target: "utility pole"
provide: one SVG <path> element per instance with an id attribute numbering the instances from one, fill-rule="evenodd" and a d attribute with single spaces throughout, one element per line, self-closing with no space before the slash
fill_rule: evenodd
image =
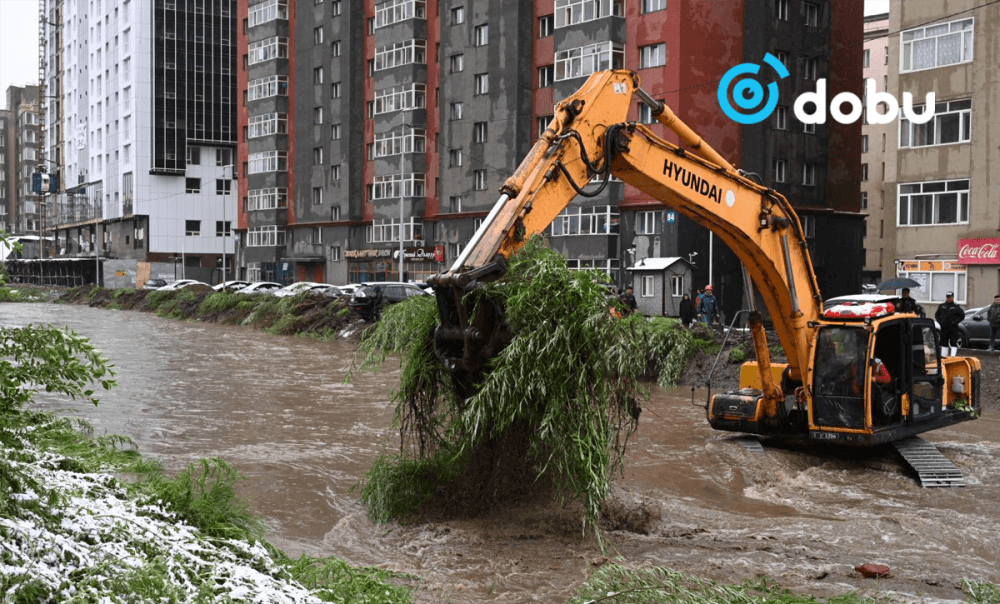
<path id="1" fill-rule="evenodd" d="M 405 282 L 404 232 L 405 231 L 404 220 L 404 207 L 405 185 L 404 167 L 405 161 L 405 135 L 407 123 L 401 124 L 402 134 L 400 147 L 401 151 L 400 162 L 400 219 L 399 242 L 399 277 L 401 282 Z"/>

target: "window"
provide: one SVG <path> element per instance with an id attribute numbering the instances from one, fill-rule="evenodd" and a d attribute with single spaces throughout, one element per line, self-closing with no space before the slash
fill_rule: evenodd
<path id="1" fill-rule="evenodd" d="M 898 209 L 898 226 L 912 226 L 946 224 L 963 224 L 968 222 L 969 204 L 969 180 L 936 181 L 898 185 L 899 194 Z"/>
<path id="2" fill-rule="evenodd" d="M 657 122 L 652 113 L 652 109 L 644 103 L 640 102 L 638 106 L 639 117 L 638 122 L 646 124 L 651 124 Z"/>
<path id="3" fill-rule="evenodd" d="M 371 242 L 377 242 L 400 241 L 400 223 L 396 220 L 389 219 L 375 220 L 371 228 L 372 230 Z M 413 241 L 422 239 L 423 232 L 423 226 L 422 222 L 418 222 L 411 218 L 409 222 L 402 223 L 402 237 L 404 241 Z"/>
<path id="4" fill-rule="evenodd" d="M 804 163 L 802 169 L 802 184 L 808 186 L 816 186 L 816 165 L 811 163 Z"/>
<path id="5" fill-rule="evenodd" d="M 426 19 L 426 2 L 423 0 L 388 0 L 375 5 L 375 19 L 372 31 L 399 22 L 415 18 Z"/>
<path id="6" fill-rule="evenodd" d="M 454 102 L 450 104 L 450 112 L 451 120 L 458 120 L 462 119 L 463 109 L 463 102 Z"/>
<path id="7" fill-rule="evenodd" d="M 787 126 L 787 107 L 783 106 L 777 106 L 775 113 L 775 128 L 779 130 L 785 130 Z"/>
<path id="8" fill-rule="evenodd" d="M 684 282 L 683 275 L 671 275 L 671 295 L 674 297 L 682 297 L 684 293 Z"/>
<path id="9" fill-rule="evenodd" d="M 284 20 L 288 20 L 288 7 L 287 2 L 281 2 L 278 0 L 266 0 L 263 2 L 249 6 L 247 25 L 249 28 L 270 21 L 278 19 Z"/>
<path id="10" fill-rule="evenodd" d="M 322 227 L 313 227 L 311 235 L 311 244 L 323 244 L 322 231 Z"/>
<path id="11" fill-rule="evenodd" d="M 330 260 L 335 262 L 341 260 L 341 246 L 330 246 Z"/>
<path id="12" fill-rule="evenodd" d="M 478 232 L 481 228 L 484 221 L 484 219 L 482 218 L 476 218 L 473 222 L 473 230 L 474 232 Z"/>
<path id="13" fill-rule="evenodd" d="M 464 7 L 459 6 L 451 8 L 451 25 L 457 25 L 465 22 L 465 18 L 464 11 Z"/>
<path id="14" fill-rule="evenodd" d="M 655 294 L 655 275 L 642 275 L 641 280 L 641 297 L 645 298 L 648 297 L 653 297 Z"/>
<path id="15" fill-rule="evenodd" d="M 342 44 L 340 40 L 333 42 L 331 47 L 332 51 L 332 57 L 340 57 L 342 54 Z"/>
<path id="16" fill-rule="evenodd" d="M 473 136 L 474 134 L 473 142 L 478 143 L 483 143 L 487 142 L 488 136 L 488 122 L 474 122 Z"/>
<path id="17" fill-rule="evenodd" d="M 641 5 L 641 12 L 644 14 L 661 10 L 665 10 L 667 6 L 666 0 L 642 0 Z"/>
<path id="18" fill-rule="evenodd" d="M 332 98 L 340 98 L 342 93 L 341 92 L 341 82 L 336 82 L 332 84 L 331 90 L 332 94 L 331 93 Z"/>
<path id="19" fill-rule="evenodd" d="M 772 173 L 774 182 L 781 183 L 786 182 L 786 160 L 782 159 L 775 159 L 772 163 Z"/>
<path id="20" fill-rule="evenodd" d="M 314 44 L 322 44 L 324 41 L 324 30 L 322 26 L 314 28 Z"/>
<path id="21" fill-rule="evenodd" d="M 474 46 L 484 46 L 488 44 L 488 24 L 484 24 L 475 27 L 474 32 Z"/>
<path id="22" fill-rule="evenodd" d="M 284 58 L 288 59 L 288 38 L 282 37 L 273 37 L 260 41 L 249 44 L 248 53 L 246 60 L 248 65 L 253 65 L 275 59 Z"/>
<path id="23" fill-rule="evenodd" d="M 376 49 L 374 70 L 378 71 L 413 63 L 422 64 L 426 63 L 426 40 L 412 39 L 381 47 Z"/>
<path id="24" fill-rule="evenodd" d="M 271 188 L 269 189 L 260 189 L 250 190 L 245 201 L 246 211 L 264 210 L 275 209 L 281 207 L 287 207 L 287 189 L 283 188 Z"/>
<path id="25" fill-rule="evenodd" d="M 789 21 L 789 15 L 788 0 L 775 0 L 775 10 L 776 18 L 780 20 Z"/>
<path id="26" fill-rule="evenodd" d="M 780 63 L 787 69 L 789 65 L 789 55 L 787 51 L 776 50 L 774 54 Z"/>
<path id="27" fill-rule="evenodd" d="M 621 0 L 555 0 L 555 28 L 561 28 L 615 15 L 623 17 L 623 8 Z"/>
<path id="28" fill-rule="evenodd" d="M 868 179 L 869 174 L 868 165 L 867 163 L 863 163 L 861 166 L 861 181 L 867 181 Z"/>
<path id="29" fill-rule="evenodd" d="M 323 165 L 323 147 L 315 147 L 313 150 L 313 165 Z"/>
<path id="30" fill-rule="evenodd" d="M 314 75 L 314 85 L 319 85 L 324 83 L 324 71 L 322 67 L 318 67 L 313 69 Z"/>
<path id="31" fill-rule="evenodd" d="M 339 221 L 341 218 L 340 214 L 341 210 L 340 206 L 331 206 L 331 221 Z"/>
<path id="32" fill-rule="evenodd" d="M 816 130 L 816 125 L 812 123 L 804 123 L 803 126 L 803 131 L 804 133 L 815 134 Z"/>
<path id="33" fill-rule="evenodd" d="M 884 50 L 884 64 L 888 66 L 889 60 L 889 47 L 885 45 Z"/>
<path id="34" fill-rule="evenodd" d="M 216 194 L 220 196 L 227 195 L 231 193 L 232 180 L 228 179 L 216 179 Z"/>
<path id="35" fill-rule="evenodd" d="M 232 166 L 232 149 L 216 149 L 216 166 Z M 235 178 L 235 175 L 232 176 Z"/>
<path id="36" fill-rule="evenodd" d="M 449 149 L 449 167 L 461 167 L 463 154 L 461 149 Z"/>
<path id="37" fill-rule="evenodd" d="M 865 49 L 863 53 L 863 68 L 867 68 L 870 67 L 870 49 Z"/>
<path id="38" fill-rule="evenodd" d="M 314 119 L 313 124 L 323 124 L 323 107 L 315 107 L 314 110 Z"/>
<path id="39" fill-rule="evenodd" d="M 588 76 L 597 71 L 622 68 L 624 61 L 624 50 L 621 45 L 610 42 L 601 42 L 563 51 L 555 52 L 555 81 L 561 81 L 573 78 Z"/>
<path id="40" fill-rule="evenodd" d="M 231 221 L 216 221 L 216 237 L 232 237 L 231 228 Z"/>
<path id="41" fill-rule="evenodd" d="M 403 153 L 425 153 L 425 129 L 408 128 L 403 133 L 397 128 L 385 133 L 376 133 L 372 151 L 372 159 L 386 157 Z"/>
<path id="42" fill-rule="evenodd" d="M 463 71 L 464 67 L 464 55 L 461 54 L 451 55 L 449 64 L 451 73 L 455 73 Z"/>
<path id="43" fill-rule="evenodd" d="M 554 27 L 554 15 L 551 14 L 540 16 L 538 20 L 539 24 L 538 35 L 539 38 L 544 38 L 552 35 Z"/>
<path id="44" fill-rule="evenodd" d="M 312 190 L 312 205 L 321 205 L 323 202 L 323 189 L 319 187 L 313 187 Z"/>
<path id="45" fill-rule="evenodd" d="M 250 227 L 247 231 L 247 247 L 255 247 L 281 246 L 285 245 L 285 228 L 274 225 L 265 225 L 267 226 Z"/>
<path id="46" fill-rule="evenodd" d="M 554 79 L 554 65 L 546 65 L 538 68 L 538 87 L 543 88 L 550 87 Z"/>
<path id="47" fill-rule="evenodd" d="M 251 139 L 276 134 L 287 134 L 287 115 L 278 113 L 267 113 L 250 118 L 247 127 L 247 138 Z"/>
<path id="48" fill-rule="evenodd" d="M 370 189 L 372 200 L 389 199 L 397 199 L 401 197 L 425 197 L 425 175 L 420 173 L 410 173 L 402 176 L 395 174 L 375 177 Z M 399 187 L 402 183 L 402 193 Z"/>
<path id="49" fill-rule="evenodd" d="M 331 140 L 340 140 L 342 136 L 342 124 L 335 124 L 331 126 Z"/>
<path id="50" fill-rule="evenodd" d="M 663 66 L 666 62 L 666 58 L 665 43 L 659 43 L 640 47 L 640 69 Z"/>
<path id="51" fill-rule="evenodd" d="M 460 213 L 462 210 L 462 196 L 450 196 L 449 199 L 449 205 L 448 209 L 450 213 Z"/>
<path id="52" fill-rule="evenodd" d="M 861 192 L 861 210 L 866 210 L 868 206 L 868 196 L 867 192 Z"/>
<path id="53" fill-rule="evenodd" d="M 603 205 L 587 207 L 571 206 L 562 211 L 551 224 L 549 233 L 553 236 L 565 236 L 607 234 L 617 233 L 619 218 L 618 210 L 616 206 Z"/>
<path id="54" fill-rule="evenodd" d="M 934 118 L 923 124 L 912 123 L 901 114 L 899 119 L 900 127 L 900 148 L 908 148 L 969 142 L 971 138 L 971 99 L 956 101 L 936 103 Z M 927 109 L 923 106 L 914 107 L 914 112 L 924 113 Z"/>
<path id="55" fill-rule="evenodd" d="M 474 170 L 474 190 L 486 190 L 487 186 L 486 169 Z"/>
<path id="56" fill-rule="evenodd" d="M 421 83 L 411 83 L 375 91 L 375 100 L 373 104 L 373 116 L 397 111 L 426 108 L 426 85 Z"/>
<path id="57" fill-rule="evenodd" d="M 536 121 L 537 123 L 538 137 L 542 137 L 551 122 L 555 117 L 552 115 L 538 117 Z"/>
<path id="58" fill-rule="evenodd" d="M 331 181 L 339 181 L 341 177 L 341 165 L 335 165 L 331 167 Z"/>
<path id="59" fill-rule="evenodd" d="M 200 156 L 201 148 L 196 146 L 188 146 L 187 149 L 186 161 L 187 165 L 200 165 Z"/>
<path id="60" fill-rule="evenodd" d="M 802 216 L 802 225 L 804 233 L 805 238 L 810 239 L 815 238 L 816 224 L 815 216 L 805 215 L 807 216 Z"/>
<path id="61" fill-rule="evenodd" d="M 819 23 L 819 7 L 815 4 L 806 2 L 804 5 L 805 26 L 817 27 Z"/>
<path id="62" fill-rule="evenodd" d="M 819 58 L 808 58 L 803 62 L 804 68 L 804 77 L 808 80 L 816 80 L 818 72 L 819 62 Z"/>
<path id="63" fill-rule="evenodd" d="M 946 23 L 936 24 L 905 31 L 901 33 L 901 72 L 910 72 L 973 61 L 973 30 L 974 18 L 967 18 Z"/>
<path id="64" fill-rule="evenodd" d="M 488 74 L 475 74 L 475 94 L 480 95 L 489 93 L 489 87 Z"/>
<path id="65" fill-rule="evenodd" d="M 652 235 L 659 234 L 659 211 L 645 211 L 637 213 L 636 222 L 636 234 L 641 235 Z"/>
<path id="66" fill-rule="evenodd" d="M 200 236 L 200 220 L 185 220 L 185 236 Z"/>
<path id="67" fill-rule="evenodd" d="M 195 194 L 200 193 L 200 180 L 197 178 L 185 178 L 185 192 L 188 194 Z"/>
<path id="68" fill-rule="evenodd" d="M 247 174 L 253 174 L 287 170 L 287 152 L 275 150 L 249 154 L 247 164 Z"/>
<path id="69" fill-rule="evenodd" d="M 867 153 L 869 149 L 869 139 L 868 135 L 862 135 L 862 140 L 861 138 L 862 146 L 862 153 Z"/>
<path id="70" fill-rule="evenodd" d="M 287 76 L 274 75 L 250 81 L 248 85 L 247 94 L 247 100 L 251 101 L 263 98 L 278 96 L 287 96 L 288 92 L 288 80 Z"/>

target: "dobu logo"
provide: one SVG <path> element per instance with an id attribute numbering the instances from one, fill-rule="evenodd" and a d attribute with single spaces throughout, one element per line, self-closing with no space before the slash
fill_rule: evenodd
<path id="1" fill-rule="evenodd" d="M 761 122 L 771 114 L 777 105 L 779 94 L 776 81 L 769 83 L 767 87 L 768 93 L 765 101 L 763 85 L 751 78 L 744 78 L 737 82 L 733 88 L 732 93 L 733 100 L 740 109 L 750 111 L 763 104 L 762 108 L 753 113 L 743 114 L 732 106 L 729 99 L 729 86 L 734 79 L 745 74 L 758 74 L 761 66 L 751 63 L 743 63 L 728 70 L 721 81 L 717 93 L 719 103 L 725 114 L 736 122 L 743 124 L 753 124 Z M 764 62 L 772 67 L 782 80 L 790 74 L 783 64 L 768 52 L 764 58 Z"/>
<path id="2" fill-rule="evenodd" d="M 896 119 L 901 112 L 906 119 L 915 124 L 925 124 L 934 117 L 936 96 L 934 92 L 927 93 L 923 113 L 916 113 L 913 109 L 913 94 L 904 92 L 902 108 L 894 96 L 887 92 L 877 92 L 875 80 L 867 79 L 864 102 L 853 93 L 842 92 L 834 96 L 829 106 L 829 113 L 835 121 L 844 124 L 854 123 L 864 115 L 868 124 L 887 124 Z M 730 102 L 730 85 L 738 76 L 759 74 L 760 66 L 752 63 L 743 63 L 728 70 L 720 82 L 717 95 L 720 106 L 728 117 L 741 124 L 756 124 L 767 118 L 777 106 L 779 94 L 777 83 L 773 81 L 767 85 L 768 96 L 765 102 L 763 85 L 748 76 L 740 80 L 732 87 L 732 100 L 740 109 L 748 111 L 762 107 L 753 113 L 745 114 L 734 108 Z M 827 120 L 827 79 L 818 79 L 815 91 L 802 93 L 794 100 L 793 110 L 795 117 L 803 124 L 824 124 Z M 764 62 L 772 67 L 782 80 L 790 74 L 782 63 L 769 53 L 764 56 Z M 845 104 L 850 108 L 847 112 L 843 111 Z"/>

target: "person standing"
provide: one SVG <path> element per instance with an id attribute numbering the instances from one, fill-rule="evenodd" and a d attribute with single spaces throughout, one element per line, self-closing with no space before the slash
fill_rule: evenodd
<path id="1" fill-rule="evenodd" d="M 717 322 L 719 314 L 717 302 L 714 296 L 713 286 L 710 284 L 705 287 L 704 294 L 701 298 L 697 309 L 700 321 L 710 325 Z"/>
<path id="2" fill-rule="evenodd" d="M 634 313 L 637 309 L 637 303 L 636 299 L 634 295 L 632 286 L 628 286 L 623 297 L 622 296 L 622 301 L 629 309 L 629 313 Z"/>
<path id="3" fill-rule="evenodd" d="M 946 293 L 946 301 L 939 306 L 935 314 L 935 318 L 940 326 L 942 352 L 942 356 L 945 356 L 944 346 L 948 346 L 948 352 L 947 356 L 955 356 L 957 353 L 958 342 L 959 336 L 958 325 L 965 317 L 965 313 L 963 309 L 954 302 L 954 294 L 950 291 Z"/>
<path id="4" fill-rule="evenodd" d="M 684 294 L 679 306 L 680 320 L 685 327 L 689 327 L 693 321 L 696 313 L 695 311 L 694 304 L 688 294 Z"/>
<path id="5" fill-rule="evenodd" d="M 897 311 L 901 313 L 910 313 L 919 314 L 918 305 L 915 299 L 911 297 L 909 288 L 902 288 L 901 296 Z"/>
<path id="6" fill-rule="evenodd" d="M 995 350 L 996 336 L 1000 331 L 1000 294 L 995 295 L 993 303 L 988 308 L 987 313 L 987 317 L 990 327 L 990 341 L 988 350 L 993 351 Z"/>

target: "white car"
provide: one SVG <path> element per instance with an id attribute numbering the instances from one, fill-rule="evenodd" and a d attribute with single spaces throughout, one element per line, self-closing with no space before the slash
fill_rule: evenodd
<path id="1" fill-rule="evenodd" d="M 274 295 L 281 297 L 294 296 L 304 292 L 322 294 L 333 297 L 343 296 L 343 292 L 335 286 L 328 284 L 312 282 L 298 282 L 277 290 Z"/>
<path id="2" fill-rule="evenodd" d="M 233 280 L 229 281 L 226 281 L 213 286 L 213 290 L 218 291 L 236 291 L 246 287 L 252 283 L 248 281 L 238 280 Z"/>
<path id="3" fill-rule="evenodd" d="M 180 290 L 192 285 L 199 284 L 209 287 L 208 285 L 196 280 L 190 279 L 181 279 L 168 284 L 158 289 L 161 291 L 168 290 Z"/>
<path id="4" fill-rule="evenodd" d="M 281 284 L 273 282 L 255 282 L 242 289 L 237 290 L 238 293 L 245 294 L 250 294 L 263 293 L 272 294 L 283 287 Z"/>

